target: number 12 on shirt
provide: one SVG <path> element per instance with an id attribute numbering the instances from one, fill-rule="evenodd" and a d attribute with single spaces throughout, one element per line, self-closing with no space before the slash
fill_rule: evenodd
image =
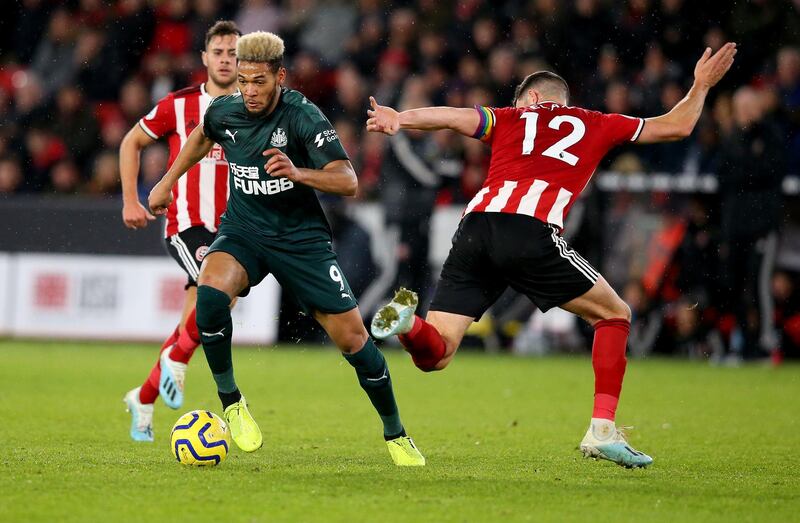
<path id="1" fill-rule="evenodd" d="M 577 117 L 566 115 L 560 115 L 555 117 L 549 122 L 548 127 L 555 130 L 560 130 L 561 126 L 565 123 L 569 124 L 572 128 L 571 132 L 567 135 L 542 152 L 542 155 L 562 161 L 574 167 L 578 163 L 579 158 L 566 150 L 581 140 L 585 134 L 586 127 L 584 123 Z M 537 129 L 539 113 L 534 111 L 522 113 L 520 118 L 525 120 L 525 134 L 522 146 L 522 155 L 529 155 L 533 152 Z"/>

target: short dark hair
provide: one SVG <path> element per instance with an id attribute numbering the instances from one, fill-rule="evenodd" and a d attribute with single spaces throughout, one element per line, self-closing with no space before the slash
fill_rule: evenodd
<path id="1" fill-rule="evenodd" d="M 568 103 L 569 99 L 569 88 L 567 83 L 561 76 L 549 71 L 538 71 L 527 76 L 517 87 L 514 94 L 514 98 L 511 104 L 515 105 L 520 96 L 527 91 L 527 90 L 546 83 L 554 87 L 563 91 L 564 98 Z"/>
<path id="2" fill-rule="evenodd" d="M 234 21 L 226 20 L 219 20 L 208 29 L 205 38 L 205 48 L 207 48 L 210 42 L 214 37 L 219 36 L 234 35 L 239 36 L 243 35 Z"/>

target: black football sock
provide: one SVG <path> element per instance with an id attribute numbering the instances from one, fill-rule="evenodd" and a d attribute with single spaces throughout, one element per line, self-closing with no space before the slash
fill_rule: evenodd
<path id="1" fill-rule="evenodd" d="M 403 437 L 407 436 L 407 435 L 404 429 L 399 432 L 400 433 L 392 434 L 384 434 L 384 437 L 385 441 L 388 441 L 399 438 L 399 437 Z"/>
<path id="2" fill-rule="evenodd" d="M 227 294 L 210 286 L 200 285 L 197 292 L 196 320 L 208 364 L 220 393 L 239 393 L 235 382 L 232 363 L 231 344 L 233 328 L 230 307 L 231 300 Z"/>
<path id="3" fill-rule="evenodd" d="M 218 395 L 222 403 L 223 410 L 232 404 L 238 402 L 241 398 L 241 394 L 238 389 L 232 392 L 222 392 L 218 391 Z"/>
<path id="4" fill-rule="evenodd" d="M 383 423 L 384 429 L 384 436 L 392 439 L 399 434 L 405 434 L 393 392 L 391 379 L 384 356 L 378 349 L 370 337 L 363 348 L 355 354 L 343 354 L 344 358 L 355 368 L 358 379 L 361 386 L 367 394 Z"/>

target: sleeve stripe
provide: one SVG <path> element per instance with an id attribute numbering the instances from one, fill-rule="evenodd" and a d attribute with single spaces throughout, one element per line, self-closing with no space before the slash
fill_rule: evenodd
<path id="1" fill-rule="evenodd" d="M 632 142 L 636 141 L 640 135 L 645 123 L 643 118 L 639 118 L 639 123 L 637 129 L 630 140 Z"/>
<path id="2" fill-rule="evenodd" d="M 495 124 L 495 115 L 489 108 L 482 106 L 476 106 L 475 108 L 478 112 L 480 118 L 478 126 L 472 137 L 481 140 L 485 140 L 490 136 Z"/>
<path id="3" fill-rule="evenodd" d="M 138 123 L 139 123 L 140 127 L 145 131 L 145 133 L 149 135 L 152 139 L 157 140 L 159 139 L 159 137 L 149 129 L 146 125 L 143 120 L 140 119 Z"/>

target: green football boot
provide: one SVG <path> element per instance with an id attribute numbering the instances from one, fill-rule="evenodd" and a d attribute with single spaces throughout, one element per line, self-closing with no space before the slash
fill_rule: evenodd
<path id="1" fill-rule="evenodd" d="M 224 417 L 227 422 L 231 432 L 231 437 L 239 448 L 246 452 L 253 452 L 259 449 L 263 444 L 262 434 L 257 424 L 249 412 L 245 398 L 242 396 L 239 401 L 228 406 L 224 411 Z"/>
<path id="2" fill-rule="evenodd" d="M 411 437 L 406 436 L 402 436 L 386 442 L 394 464 L 398 466 L 424 466 L 426 462 L 425 458 L 416 447 Z"/>

